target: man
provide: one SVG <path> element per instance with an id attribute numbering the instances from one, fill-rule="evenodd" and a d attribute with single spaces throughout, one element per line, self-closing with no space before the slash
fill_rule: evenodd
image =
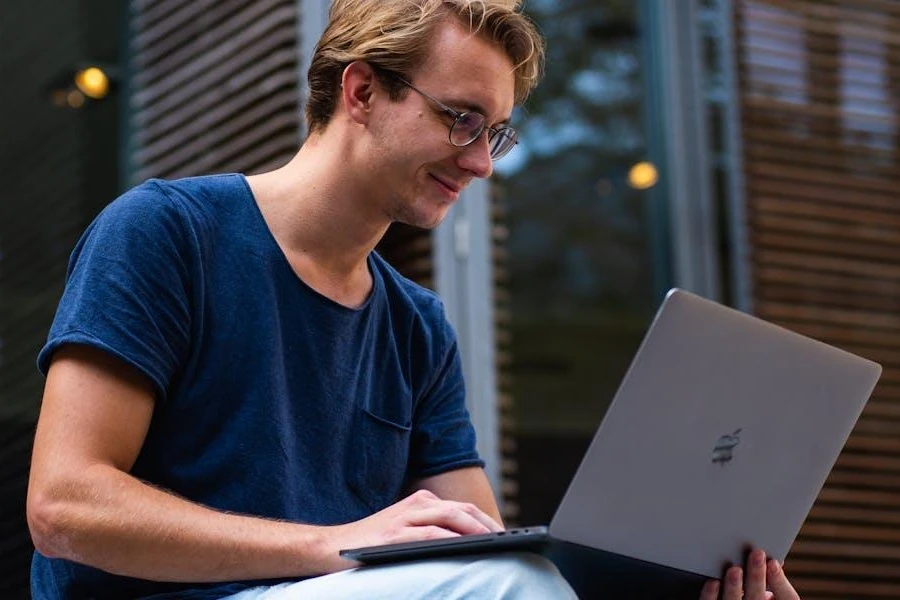
<path id="1" fill-rule="evenodd" d="M 358 570 L 337 555 L 344 548 L 501 530 L 499 511 L 475 449 L 454 335 L 435 296 L 400 277 L 372 250 L 393 221 L 434 228 L 473 177 L 489 177 L 493 163 L 516 143 L 505 123 L 539 78 L 543 41 L 511 0 L 336 0 L 310 68 L 309 137 L 292 161 L 276 171 L 252 177 L 225 175 L 143 184 L 112 203 L 89 228 L 73 252 L 64 296 L 38 363 L 48 376 L 35 441 L 27 514 L 36 548 L 31 584 L 35 598 L 237 597 L 572 597 L 572 591 L 548 562 L 525 554 L 450 560 Z M 767 578 L 755 563 L 747 579 L 747 597 L 761 598 Z M 769 585 L 790 588 L 779 571 Z M 740 576 L 724 592 L 743 590 Z"/>

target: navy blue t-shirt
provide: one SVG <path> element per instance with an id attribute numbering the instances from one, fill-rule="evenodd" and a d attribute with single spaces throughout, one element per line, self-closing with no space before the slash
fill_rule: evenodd
<path id="1" fill-rule="evenodd" d="M 341 524 L 363 518 L 397 501 L 405 481 L 468 466 L 482 466 L 464 399 L 464 388 L 456 339 L 436 295 L 402 277 L 375 253 L 367 260 L 375 286 L 363 306 L 351 310 L 317 293 L 297 277 L 269 230 L 243 175 L 230 174 L 173 181 L 150 180 L 114 201 L 91 224 L 72 253 L 66 286 L 46 344 L 37 361 L 45 374 L 54 351 L 65 343 L 85 344 L 100 348 L 141 370 L 153 383 L 158 397 L 147 437 L 133 468 L 132 475 L 198 503 L 225 511 L 312 524 Z M 243 589 L 243 583 L 205 585 L 165 584 L 115 576 L 99 570 L 34 553 L 31 588 L 35 598 L 124 598 L 182 591 L 174 597 L 217 597 Z"/>

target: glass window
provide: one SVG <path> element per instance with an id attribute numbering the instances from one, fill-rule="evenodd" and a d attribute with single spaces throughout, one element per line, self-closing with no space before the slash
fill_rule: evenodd
<path id="1" fill-rule="evenodd" d="M 532 0 L 527 10 L 549 40 L 546 77 L 519 116 L 520 145 L 496 167 L 508 232 L 508 292 L 511 318 L 512 392 L 517 447 L 520 514 L 516 520 L 523 523 L 547 522 L 555 509 L 640 342 L 670 277 L 659 259 L 661 236 L 652 190 L 657 181 L 656 167 L 648 161 L 648 135 L 645 114 L 645 73 L 637 3 L 627 0 Z"/>

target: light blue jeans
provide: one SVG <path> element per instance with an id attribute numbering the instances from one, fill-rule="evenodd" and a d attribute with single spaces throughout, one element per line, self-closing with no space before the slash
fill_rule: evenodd
<path id="1" fill-rule="evenodd" d="M 229 597 L 230 600 L 346 600 L 356 599 L 377 600 L 453 600 L 460 599 L 497 600 L 531 600 L 578 599 L 573 590 L 550 561 L 538 555 L 530 553 L 502 553 L 498 554 L 433 559 L 358 568 L 296 582 L 250 589 Z"/>

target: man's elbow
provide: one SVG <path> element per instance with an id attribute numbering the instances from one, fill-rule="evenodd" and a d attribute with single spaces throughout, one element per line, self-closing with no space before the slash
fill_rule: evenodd
<path id="1" fill-rule="evenodd" d="M 69 520 L 66 516 L 67 511 L 66 502 L 53 498 L 51 494 L 41 491 L 29 490 L 26 506 L 26 517 L 33 545 L 38 552 L 49 558 L 68 558 L 70 546 L 68 542 L 70 534 L 66 525 Z"/>

